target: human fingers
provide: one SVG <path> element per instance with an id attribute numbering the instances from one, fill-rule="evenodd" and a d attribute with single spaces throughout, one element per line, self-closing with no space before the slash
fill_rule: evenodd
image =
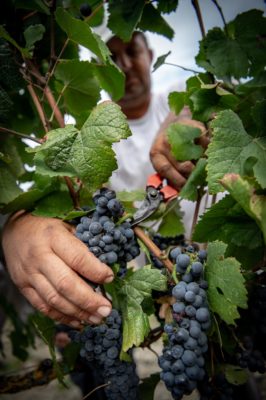
<path id="1" fill-rule="evenodd" d="M 30 287 L 26 287 L 22 289 L 21 290 L 22 293 L 32 305 L 33 307 L 45 315 L 52 319 L 64 324 L 72 326 L 74 328 L 78 328 L 82 326 L 81 322 L 78 320 L 69 317 L 55 310 L 48 305 L 39 295 L 36 291 L 36 290 Z"/>
<path id="2" fill-rule="evenodd" d="M 167 179 L 172 185 L 174 187 L 178 190 L 182 187 L 183 187 L 186 182 L 186 178 L 172 165 L 165 155 L 161 153 L 158 153 L 153 157 L 152 162 L 153 166 L 160 176 Z"/>
<path id="3" fill-rule="evenodd" d="M 51 241 L 51 247 L 54 252 L 65 264 L 85 278 L 93 282 L 100 283 L 108 283 L 112 281 L 114 276 L 112 269 L 103 263 L 88 250 L 87 246 L 83 243 L 70 232 L 67 230 L 62 229 L 60 236 L 57 231 L 57 239 Z"/>
<path id="4" fill-rule="evenodd" d="M 197 128 L 201 130 L 201 135 L 197 138 L 195 139 L 195 143 L 202 146 L 205 150 L 207 148 L 210 141 L 209 131 L 207 127 L 200 121 L 195 120 L 186 118 L 179 120 L 179 123 Z"/>
<path id="5" fill-rule="evenodd" d="M 205 149 L 207 148 L 210 142 L 210 137 L 206 134 L 207 135 L 203 135 L 196 139 L 195 138 L 195 143 L 200 145 Z"/>
<path id="6" fill-rule="evenodd" d="M 72 320 L 75 318 L 76 320 L 81 321 L 91 322 L 91 314 L 88 312 L 83 310 L 79 307 L 69 301 L 69 300 L 59 293 L 57 289 L 52 286 L 50 282 L 46 278 L 46 277 L 40 274 L 36 274 L 36 278 L 31 281 L 33 287 L 42 299 L 45 304 L 52 310 L 54 310 L 58 313 L 64 315 Z M 98 318 L 100 319 L 100 315 Z"/>
<path id="7" fill-rule="evenodd" d="M 97 317 L 105 317 L 111 313 L 111 304 L 105 297 L 100 294 L 95 292 L 82 278 L 59 258 L 54 254 L 52 253 L 47 256 L 47 259 L 43 258 L 42 264 L 39 266 L 39 270 L 56 290 L 58 296 L 53 299 L 53 307 L 57 309 L 62 296 L 69 301 L 69 302 L 78 307 L 85 312 L 89 313 Z M 40 288 L 44 294 L 43 288 Z"/>

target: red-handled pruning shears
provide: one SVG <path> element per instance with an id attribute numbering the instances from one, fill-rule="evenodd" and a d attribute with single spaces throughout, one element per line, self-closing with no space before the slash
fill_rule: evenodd
<path id="1" fill-rule="evenodd" d="M 146 188 L 146 197 L 140 207 L 133 216 L 133 219 L 130 225 L 134 226 L 146 219 L 156 211 L 162 201 L 166 202 L 178 196 L 179 192 L 168 184 L 164 185 L 164 181 L 159 174 L 155 174 L 148 177 Z"/>

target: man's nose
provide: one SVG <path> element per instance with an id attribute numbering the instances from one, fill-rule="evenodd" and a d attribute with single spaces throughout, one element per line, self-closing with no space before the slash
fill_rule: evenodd
<path id="1" fill-rule="evenodd" d="M 126 54 L 122 54 L 116 61 L 117 64 L 120 69 L 125 72 L 129 70 L 132 66 L 132 61 L 130 57 Z"/>

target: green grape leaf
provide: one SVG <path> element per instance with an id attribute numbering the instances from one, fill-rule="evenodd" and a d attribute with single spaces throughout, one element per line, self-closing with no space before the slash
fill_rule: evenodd
<path id="1" fill-rule="evenodd" d="M 262 232 L 266 244 L 266 196 L 257 194 L 255 189 L 253 185 L 248 181 L 244 179 L 240 176 L 236 174 L 226 174 L 221 181 L 223 185 L 251 218 L 255 220 Z"/>
<path id="2" fill-rule="evenodd" d="M 45 32 L 45 26 L 41 24 L 35 24 L 37 25 L 32 25 L 28 26 L 26 30 L 24 32 L 24 36 L 26 43 L 26 49 L 27 47 L 30 51 L 33 50 L 34 46 L 34 44 L 42 39 Z"/>
<path id="3" fill-rule="evenodd" d="M 9 89 L 13 89 L 16 91 L 18 87 L 24 87 L 25 83 L 24 82 L 21 74 L 19 70 L 19 65 L 15 62 L 14 58 L 14 54 L 9 43 L 1 39 L 0 40 L 0 69 L 1 71 L 0 80 L 4 87 Z"/>
<path id="4" fill-rule="evenodd" d="M 154 392 L 156 387 L 160 380 L 160 376 L 159 371 L 158 373 L 154 373 L 148 377 L 141 380 L 141 382 L 139 385 L 140 398 L 142 399 L 149 400 L 154 400 Z"/>
<path id="5" fill-rule="evenodd" d="M 124 324 L 123 325 L 123 343 L 122 350 L 125 352 L 133 346 L 139 346 L 144 340 L 150 329 L 148 318 L 148 316 L 144 313 L 141 305 L 144 299 L 151 297 L 151 290 L 157 290 L 162 291 L 166 290 L 166 277 L 162 275 L 160 271 L 155 269 L 151 269 L 148 265 L 129 274 L 124 278 L 121 287 L 119 288 L 118 295 L 120 299 L 120 306 L 122 311 Z"/>
<path id="6" fill-rule="evenodd" d="M 226 251 L 226 257 L 235 257 L 240 263 L 243 269 L 247 270 L 248 271 L 252 271 L 254 267 L 260 263 L 263 258 L 265 249 L 265 245 L 261 234 L 260 240 L 259 238 L 261 245 L 258 247 L 256 247 L 256 251 L 245 246 L 237 246 L 231 243 L 229 243 L 229 244 Z"/>
<path id="7" fill-rule="evenodd" d="M 25 170 L 23 162 L 22 157 L 24 154 L 24 149 L 25 144 L 13 137 L 9 136 L 5 138 L 1 144 L 2 149 L 5 154 L 5 161 L 6 163 L 8 159 L 8 166 L 10 171 L 13 175 L 14 177 L 19 178 L 25 173 Z"/>
<path id="8" fill-rule="evenodd" d="M 35 215 L 47 217 L 53 217 L 64 218 L 74 207 L 72 200 L 68 191 L 60 191 L 49 194 L 41 199 L 36 203 L 35 208 L 32 214 Z"/>
<path id="9" fill-rule="evenodd" d="M 201 243 L 219 240 L 229 244 L 240 247 L 245 247 L 248 249 L 253 250 L 263 245 L 263 240 L 261 232 L 254 220 L 249 217 L 242 208 L 231 195 L 227 195 L 214 205 L 201 216 L 194 230 L 193 236 L 193 240 Z"/>
<path id="10" fill-rule="evenodd" d="M 30 318 L 35 327 L 38 333 L 42 339 L 48 346 L 49 350 L 54 366 L 55 371 L 59 382 L 66 386 L 64 379 L 64 374 L 63 370 L 57 360 L 55 349 L 54 339 L 55 333 L 55 323 L 48 317 L 40 313 L 36 313 Z"/>
<path id="11" fill-rule="evenodd" d="M 108 59 L 105 65 L 101 64 L 94 64 L 94 72 L 99 82 L 102 89 L 107 91 L 111 96 L 113 101 L 117 101 L 122 97 L 124 93 L 125 81 L 125 76 L 123 72 L 114 64 L 112 60 L 108 61 Z"/>
<path id="12" fill-rule="evenodd" d="M 12 354 L 19 359 L 23 361 L 27 360 L 29 354 L 27 349 L 30 345 L 34 346 L 34 336 L 32 330 L 32 326 L 28 322 L 24 322 L 21 318 L 18 312 L 15 308 L 13 304 L 10 303 L 10 299 L 7 299 L 7 296 L 3 294 L 0 294 L 0 303 L 1 309 L 4 313 L 6 317 L 10 319 L 11 325 L 11 331 L 9 335 L 12 347 Z M 1 351 L 2 354 L 2 348 Z"/>
<path id="13" fill-rule="evenodd" d="M 112 144 L 126 138 L 131 134 L 124 114 L 120 111 L 120 107 L 111 101 L 107 101 L 100 104 L 92 110 L 91 114 L 82 127 L 80 131 L 71 125 L 48 132 L 46 143 L 30 150 L 34 152 L 41 153 L 39 157 L 35 157 L 37 169 L 37 173 L 53 176 L 76 176 L 81 179 L 91 192 L 99 188 L 103 183 L 107 182 L 113 171 L 117 166 L 114 152 L 112 149 Z"/>
<path id="14" fill-rule="evenodd" d="M 14 200 L 22 191 L 18 186 L 16 182 L 16 178 L 11 172 L 8 166 L 2 161 L 0 161 L 0 206 L 3 206 Z M 1 212 L 6 213 L 2 208 Z"/>
<path id="15" fill-rule="evenodd" d="M 27 345 L 28 347 L 28 342 L 27 337 L 24 332 L 21 332 L 17 330 L 12 330 L 8 335 L 10 339 L 12 347 L 12 355 L 23 361 L 26 361 L 29 355 L 28 351 L 26 349 Z"/>
<path id="16" fill-rule="evenodd" d="M 162 35 L 171 40 L 174 36 L 174 31 L 171 27 L 161 15 L 159 11 L 150 3 L 147 2 L 144 7 L 142 15 L 138 25 L 138 28 L 145 31 L 149 31 Z"/>
<path id="17" fill-rule="evenodd" d="M 200 52 L 196 57 L 197 64 L 215 75 L 219 78 L 223 78 L 227 76 L 232 76 L 236 78 L 246 77 L 248 75 L 249 63 L 248 57 L 242 48 L 237 42 L 237 41 L 229 37 L 219 28 L 214 28 L 209 30 L 205 38 L 201 41 Z"/>
<path id="18" fill-rule="evenodd" d="M 171 92 L 168 97 L 168 103 L 171 110 L 173 112 L 177 115 L 180 113 L 183 108 L 185 104 L 186 94 L 185 92 Z"/>
<path id="19" fill-rule="evenodd" d="M 266 60 L 266 43 L 265 39 L 266 35 L 266 19 L 263 15 L 263 11 L 259 10 L 253 9 L 238 15 L 233 22 L 234 26 L 234 32 L 235 38 L 241 47 L 246 53 L 248 57 L 250 64 L 250 70 L 249 74 L 250 76 L 258 74 L 258 72 L 265 70 Z"/>
<path id="20" fill-rule="evenodd" d="M 189 97 L 193 105 L 192 110 L 192 118 L 202 121 L 207 121 L 211 118 L 213 113 L 229 108 L 234 109 L 238 102 L 238 98 L 227 91 L 216 85 L 202 85 L 200 90 L 193 90 L 192 94 Z"/>
<path id="21" fill-rule="evenodd" d="M 265 172 L 266 154 L 266 137 L 254 138 L 247 134 L 239 117 L 232 110 L 227 110 L 219 113 L 211 124 L 213 131 L 213 138 L 207 149 L 208 160 L 207 171 L 207 177 L 210 193 L 217 193 L 224 189 L 219 181 L 227 173 L 243 174 L 244 170 L 245 164 L 251 157 L 257 160 L 253 168 L 255 178 L 262 187 L 266 189 L 266 176 Z"/>
<path id="22" fill-rule="evenodd" d="M 176 10 L 178 6 L 178 0 L 158 0 L 158 3 L 157 8 L 159 12 L 166 13 L 170 13 Z"/>
<path id="23" fill-rule="evenodd" d="M 152 73 L 153 72 L 155 72 L 158 68 L 164 64 L 166 59 L 171 53 L 171 51 L 169 51 L 169 52 L 163 55 L 158 57 L 156 61 L 153 65 Z"/>
<path id="24" fill-rule="evenodd" d="M 10 113 L 13 107 L 13 103 L 8 93 L 0 86 L 0 120 L 1 122 L 5 122 L 8 121 L 9 118 L 11 113 Z"/>
<path id="25" fill-rule="evenodd" d="M 64 362 L 71 372 L 74 369 L 77 364 L 77 363 L 79 356 L 81 347 L 80 344 L 73 342 L 68 343 L 66 346 L 63 350 L 63 358 Z"/>
<path id="26" fill-rule="evenodd" d="M 63 150 L 59 153 L 58 160 L 56 160 L 56 155 L 52 151 L 51 154 L 47 151 L 37 151 L 37 149 L 34 158 L 36 169 L 36 173 L 40 176 L 46 177 L 47 179 L 50 178 L 61 176 L 75 177 L 77 175 L 76 171 L 72 167 L 72 166 L 68 164 L 68 160 L 64 158 Z M 62 147 L 63 145 L 62 141 L 61 143 Z"/>
<path id="27" fill-rule="evenodd" d="M 168 137 L 172 152 L 174 156 L 177 160 L 184 161 L 188 160 L 197 159 L 201 156 L 203 152 L 203 148 L 201 146 L 194 143 L 194 139 L 200 137 L 201 133 L 200 129 L 178 123 L 172 123 L 167 130 Z"/>
<path id="28" fill-rule="evenodd" d="M 198 199 L 198 194 L 199 190 L 205 186 L 206 182 L 206 170 L 207 160 L 203 158 L 200 158 L 180 192 L 180 197 L 188 200 L 195 201 Z"/>
<path id="29" fill-rule="evenodd" d="M 57 7 L 55 14 L 56 20 L 59 25 L 68 35 L 69 39 L 87 48 L 93 52 L 98 58 L 104 62 L 109 58 L 110 52 L 108 48 L 98 35 L 94 33 L 88 24 L 84 21 L 79 20 L 73 17 L 61 7 Z"/>
<path id="30" fill-rule="evenodd" d="M 265 89 L 266 85 L 266 71 L 262 71 L 252 79 L 251 79 L 244 83 L 236 86 L 236 94 L 240 95 L 249 93 L 250 92 L 260 89 L 260 88 Z"/>
<path id="31" fill-rule="evenodd" d="M 100 3 L 100 1 L 89 0 L 88 2 L 90 5 L 92 9 L 92 14 L 88 17 L 85 19 L 90 26 L 92 27 L 96 27 L 102 24 L 104 24 L 105 10 L 105 8 L 103 7 L 99 7 Z M 79 3 L 83 4 L 83 0 L 80 0 Z"/>
<path id="32" fill-rule="evenodd" d="M 125 202 L 143 201 L 145 199 L 146 195 L 146 192 L 147 191 L 139 189 L 141 190 L 136 190 L 128 192 L 129 191 L 125 191 L 117 192 L 117 197 L 120 201 Z"/>
<path id="33" fill-rule="evenodd" d="M 88 211 L 77 211 L 73 210 L 69 212 L 63 217 L 64 222 L 65 221 L 69 221 L 79 217 L 86 216 L 88 213 Z"/>
<path id="34" fill-rule="evenodd" d="M 5 214 L 7 213 L 11 213 L 19 210 L 22 209 L 28 210 L 33 208 L 36 202 L 40 199 L 44 197 L 49 193 L 56 189 L 55 188 L 55 187 L 51 185 L 52 186 L 45 188 L 47 189 L 31 189 L 26 192 L 19 191 L 14 198 L 5 204 L 1 210 L 1 213 Z M 8 186 L 5 186 L 5 191 L 7 187 Z"/>
<path id="35" fill-rule="evenodd" d="M 41 0 L 31 0 L 30 2 L 27 0 L 16 0 L 15 5 L 16 3 L 16 8 L 20 9 L 27 9 L 37 11 L 50 15 L 50 11 L 48 5 L 47 5 Z"/>
<path id="36" fill-rule="evenodd" d="M 265 99 L 261 101 L 257 101 L 254 106 L 251 110 L 252 117 L 254 121 L 257 126 L 258 130 L 258 132 L 257 136 L 265 136 L 266 134 L 265 130 L 266 122 L 266 101 Z"/>
<path id="37" fill-rule="evenodd" d="M 126 42 L 130 41 L 132 34 L 141 18 L 141 17 L 145 3 L 141 0 L 135 0 L 130 2 L 123 0 L 110 0 L 108 3 L 108 11 L 110 15 L 108 21 L 108 26 L 111 31 L 116 35 Z"/>
<path id="38" fill-rule="evenodd" d="M 0 38 L 2 38 L 9 42 L 10 43 L 19 50 L 23 57 L 27 58 L 31 58 L 32 57 L 31 54 L 27 48 L 23 48 L 17 44 L 17 43 L 9 34 L 6 30 L 3 25 L 0 25 Z"/>
<path id="39" fill-rule="evenodd" d="M 236 365 L 225 364 L 225 376 L 227 381 L 233 385 L 243 385 L 248 379 L 248 374 L 246 370 Z"/>
<path id="40" fill-rule="evenodd" d="M 94 68 L 89 61 L 69 60 L 65 60 L 58 63 L 55 73 L 57 79 L 63 82 L 64 85 L 61 94 L 69 111 L 73 116 L 78 115 L 85 111 L 89 112 L 96 105 L 100 98 L 100 88 L 97 80 L 94 75 Z"/>
<path id="41" fill-rule="evenodd" d="M 233 258 L 225 258 L 224 256 L 227 245 L 219 240 L 208 244 L 207 252 L 208 251 L 207 263 L 205 270 L 205 277 L 209 284 L 208 293 L 208 298 L 210 309 L 219 315 L 221 319 L 225 321 L 229 325 L 236 325 L 235 320 L 240 317 L 238 310 L 238 307 L 243 308 L 247 308 L 247 291 L 245 287 L 245 281 L 241 273 L 239 262 Z"/>
<path id="42" fill-rule="evenodd" d="M 178 203 L 174 200 L 168 204 L 166 209 L 162 217 L 158 231 L 161 235 L 165 237 L 170 236 L 174 237 L 174 236 L 183 234 L 185 230 L 183 225 L 182 218 L 183 216 Z"/>

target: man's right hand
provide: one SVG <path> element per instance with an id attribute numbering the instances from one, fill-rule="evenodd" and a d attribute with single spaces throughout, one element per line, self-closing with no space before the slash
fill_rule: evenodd
<path id="1" fill-rule="evenodd" d="M 188 117 L 176 117 L 171 112 L 162 125 L 158 134 L 150 150 L 150 158 L 154 168 L 162 177 L 167 179 L 176 190 L 181 190 L 195 166 L 191 161 L 186 161 L 182 162 L 175 159 L 171 151 L 166 132 L 167 129 L 170 124 L 176 122 L 193 127 L 198 128 L 204 133 L 206 133 L 206 129 L 203 123 L 192 119 Z M 208 138 L 205 134 L 196 142 L 206 148 L 209 142 Z"/>
<path id="2" fill-rule="evenodd" d="M 111 282 L 113 278 L 112 270 L 95 257 L 81 241 L 74 236 L 73 227 L 58 219 L 38 217 L 24 212 L 19 212 L 10 218 L 5 227 L 3 234 L 3 246 L 6 263 L 11 277 L 22 293 L 34 307 L 51 318 L 60 322 L 78 328 L 83 322 L 90 323 L 98 323 L 111 312 L 111 303 L 100 294 L 95 292 L 90 285 L 85 282 L 83 278 L 95 283 L 104 283 Z"/>

